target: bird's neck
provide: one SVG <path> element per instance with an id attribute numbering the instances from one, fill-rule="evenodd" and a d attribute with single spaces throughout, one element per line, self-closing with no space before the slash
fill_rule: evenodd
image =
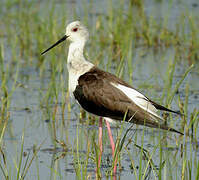
<path id="1" fill-rule="evenodd" d="M 85 59 L 83 53 L 84 48 L 85 44 L 85 42 L 72 42 L 69 47 L 68 57 L 68 61 L 66 62 L 71 63 L 78 61 L 85 61 Z"/>
<path id="2" fill-rule="evenodd" d="M 82 73 L 89 70 L 90 68 L 94 66 L 93 64 L 87 61 L 86 60 L 84 57 L 83 52 L 85 44 L 85 42 L 81 42 L 83 41 L 79 42 L 72 42 L 69 47 L 68 57 L 67 61 L 67 65 L 69 72 L 78 73 Z"/>

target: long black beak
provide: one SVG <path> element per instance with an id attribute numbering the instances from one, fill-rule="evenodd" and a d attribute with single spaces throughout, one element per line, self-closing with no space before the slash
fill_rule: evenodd
<path id="1" fill-rule="evenodd" d="M 64 35 L 63 37 L 54 44 L 47 49 L 41 53 L 41 55 L 45 54 L 47 52 L 51 49 L 59 44 L 67 39 L 69 36 Z"/>

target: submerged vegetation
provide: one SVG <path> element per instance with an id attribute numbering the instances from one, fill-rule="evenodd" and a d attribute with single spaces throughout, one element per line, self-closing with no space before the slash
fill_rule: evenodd
<path id="1" fill-rule="evenodd" d="M 114 159 L 118 158 L 118 179 L 199 179 L 199 131 L 199 111 L 198 107 L 199 89 L 199 10 L 199 4 L 184 1 L 180 2 L 176 0 L 164 2 L 160 0 L 100 1 L 93 2 L 65 1 L 1 0 L 0 5 L 1 26 L 0 37 L 0 158 L 0 179 L 67 179 L 71 177 L 75 179 L 91 179 L 97 175 L 98 178 L 109 179 L 112 175 Z M 79 106 L 69 99 L 67 80 L 66 58 L 67 58 L 66 44 L 61 45 L 50 52 L 45 57 L 40 54 L 46 47 L 59 39 L 65 32 L 66 23 L 79 19 L 87 26 L 90 32 L 90 40 L 87 46 L 85 56 L 95 64 L 107 71 L 112 72 L 139 89 L 154 100 L 166 106 L 180 111 L 185 115 L 181 117 L 170 114 L 163 114 L 169 125 L 185 133 L 184 137 L 172 133 L 138 126 L 121 123 L 119 127 L 113 128 L 116 144 L 116 152 L 113 159 L 110 152 L 107 133 L 104 127 L 103 152 L 102 167 L 95 172 L 97 166 L 99 149 L 98 142 L 98 119 L 79 110 Z"/>

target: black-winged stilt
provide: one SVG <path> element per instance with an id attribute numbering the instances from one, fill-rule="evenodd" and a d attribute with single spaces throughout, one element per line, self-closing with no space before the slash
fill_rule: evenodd
<path id="1" fill-rule="evenodd" d="M 180 114 L 179 112 L 171 110 L 158 104 L 154 102 L 138 91 L 121 79 L 110 73 L 104 71 L 98 68 L 93 64 L 87 61 L 84 57 L 83 52 L 85 44 L 88 39 L 89 35 L 87 28 L 78 21 L 76 21 L 69 24 L 66 28 L 66 34 L 57 42 L 42 53 L 42 55 L 60 43 L 67 39 L 70 41 L 67 63 L 69 74 L 69 87 L 70 95 L 75 98 L 82 108 L 91 113 L 100 117 L 99 124 L 99 139 L 100 155 L 98 163 L 98 167 L 100 166 L 102 151 L 102 118 L 104 118 L 107 126 L 112 149 L 112 155 L 114 155 L 115 146 L 111 132 L 109 122 L 118 121 L 122 121 L 125 116 L 125 121 L 126 121 L 140 125 L 144 125 L 149 127 L 158 128 L 175 132 L 182 135 L 184 134 L 164 124 L 164 119 L 157 114 L 157 110 L 167 111 L 173 113 Z M 116 165 L 114 168 L 114 172 L 116 172 Z"/>

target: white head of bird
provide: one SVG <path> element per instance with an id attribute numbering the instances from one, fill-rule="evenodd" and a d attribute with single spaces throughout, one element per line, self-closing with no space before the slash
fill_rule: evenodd
<path id="1" fill-rule="evenodd" d="M 79 49 L 81 52 L 83 49 L 85 44 L 89 37 L 89 33 L 86 27 L 79 21 L 75 21 L 71 23 L 66 27 L 66 32 L 64 36 L 54 44 L 47 49 L 41 53 L 42 55 L 49 51 L 51 49 L 67 39 L 68 40 L 71 42 L 69 50 Z"/>
<path id="2" fill-rule="evenodd" d="M 85 44 L 85 43 L 88 39 L 89 38 L 89 34 L 87 28 L 83 25 L 82 25 L 80 21 L 75 21 L 71 23 L 66 27 L 66 32 L 65 36 L 66 35 L 68 40 L 72 42 L 70 43 L 81 43 Z"/>

